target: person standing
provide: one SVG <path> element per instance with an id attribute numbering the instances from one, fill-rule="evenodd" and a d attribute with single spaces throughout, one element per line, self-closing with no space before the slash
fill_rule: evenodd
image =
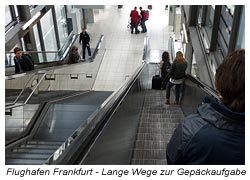
<path id="1" fill-rule="evenodd" d="M 90 37 L 88 33 L 86 32 L 86 28 L 82 28 L 82 32 L 80 33 L 79 44 L 82 45 L 82 58 L 84 62 L 85 60 L 85 50 L 87 47 L 89 57 L 91 57 L 90 41 Z"/>
<path id="2" fill-rule="evenodd" d="M 142 29 L 142 33 L 146 33 L 147 31 L 146 25 L 145 24 L 146 20 L 144 16 L 144 12 L 146 11 L 141 8 L 143 7 L 138 8 L 140 9 L 140 16 Z"/>
<path id="3" fill-rule="evenodd" d="M 162 79 L 162 88 L 165 89 L 166 89 L 166 84 L 168 83 L 169 79 L 168 77 L 167 79 L 167 75 L 170 70 L 171 66 L 170 61 L 170 57 L 168 52 L 166 51 L 165 50 L 162 54 L 162 60 L 160 62 L 161 75 Z"/>
<path id="4" fill-rule="evenodd" d="M 15 68 L 15 73 L 23 72 L 28 71 L 34 70 L 34 64 L 30 56 L 29 56 L 25 54 L 23 54 L 22 49 L 18 47 L 17 46 L 14 50 L 14 54 L 15 54 L 14 58 Z"/>
<path id="5" fill-rule="evenodd" d="M 138 34 L 139 32 L 138 28 L 139 18 L 139 14 L 137 10 L 137 8 L 135 5 L 134 10 L 132 10 L 130 14 L 131 20 L 131 34 L 133 34 L 133 30 L 135 29 L 135 34 Z"/>
<path id="6" fill-rule="evenodd" d="M 223 62 L 216 71 L 215 80 L 215 86 L 218 92 L 219 100 L 211 96 L 205 97 L 202 105 L 197 108 L 197 113 L 187 116 L 177 128 L 174 132 L 167 146 L 166 157 L 167 155 L 167 163 L 170 164 L 219 165 L 245 165 L 245 49 L 237 49 L 224 58 Z"/>
<path id="7" fill-rule="evenodd" d="M 167 77 L 170 77 L 168 84 L 167 82 L 166 93 L 166 104 L 170 104 L 170 91 L 173 86 L 175 86 L 175 99 L 174 104 L 178 105 L 179 103 L 180 89 L 181 85 L 184 81 L 185 77 L 185 72 L 187 67 L 187 63 L 185 60 L 181 51 L 179 51 L 176 53 L 176 57 L 172 65 L 171 66 L 170 70 L 168 73 Z"/>

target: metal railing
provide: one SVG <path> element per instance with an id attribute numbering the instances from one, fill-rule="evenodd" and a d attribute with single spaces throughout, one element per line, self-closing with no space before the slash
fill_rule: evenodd
<path id="1" fill-rule="evenodd" d="M 66 42 L 59 50 L 51 51 L 23 51 L 24 54 L 35 55 L 37 58 L 38 56 L 38 61 L 34 61 L 37 63 L 35 64 L 44 63 L 58 61 L 65 59 L 71 47 L 77 39 L 79 35 L 75 35 L 72 31 L 71 34 L 67 37 Z M 13 59 L 15 55 L 13 51 L 6 51 L 5 53 L 8 63 L 5 67 L 7 68 L 10 67 L 14 66 L 14 61 Z"/>
<path id="2" fill-rule="evenodd" d="M 25 89 L 26 89 L 28 84 L 29 84 L 31 79 L 33 79 L 32 77 L 26 84 L 22 90 L 16 98 L 14 102 L 10 104 L 6 104 L 5 106 L 5 110 L 10 109 L 12 109 L 16 107 L 23 106 L 29 101 L 31 97 L 37 89 L 46 76 L 46 73 L 43 73 L 42 77 L 37 83 L 34 87 L 34 88 L 27 98 L 24 102 L 24 103 L 16 105 L 17 102 L 23 93 Z"/>

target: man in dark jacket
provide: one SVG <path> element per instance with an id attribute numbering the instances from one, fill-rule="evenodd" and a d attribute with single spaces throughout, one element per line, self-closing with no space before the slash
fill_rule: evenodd
<path id="1" fill-rule="evenodd" d="M 220 102 L 212 97 L 205 97 L 204 104 L 199 107 L 197 113 L 189 116 L 184 119 L 183 123 L 178 126 L 173 135 L 167 147 L 167 160 L 168 164 L 189 164 L 224 165 L 234 164 L 233 165 L 245 164 L 245 50 L 241 49 L 233 52 L 225 58 L 223 62 L 216 71 L 215 81 L 216 89 L 218 90 Z"/>
<path id="2" fill-rule="evenodd" d="M 34 64 L 30 56 L 23 54 L 22 49 L 18 47 L 17 46 L 14 50 L 15 55 L 14 59 L 15 67 L 15 73 L 23 72 L 28 71 L 34 70 Z"/>
<path id="3" fill-rule="evenodd" d="M 146 11 L 141 8 L 143 7 L 138 8 L 140 9 L 140 16 L 142 29 L 142 33 L 146 33 L 147 32 L 146 23 L 145 25 L 146 20 L 144 16 L 144 12 Z"/>
<path id="4" fill-rule="evenodd" d="M 82 28 L 82 32 L 80 34 L 79 42 L 80 46 L 82 43 L 82 58 L 84 62 L 85 58 L 85 51 L 86 47 L 88 51 L 88 54 L 91 58 L 91 52 L 90 45 L 89 41 L 90 43 L 90 37 L 88 33 L 86 32 L 86 28 Z"/>

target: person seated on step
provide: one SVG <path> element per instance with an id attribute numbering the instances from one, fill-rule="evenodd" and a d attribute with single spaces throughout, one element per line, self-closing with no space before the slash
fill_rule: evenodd
<path id="1" fill-rule="evenodd" d="M 78 51 L 78 47 L 74 45 L 73 45 L 70 50 L 69 55 L 68 63 L 71 64 L 77 63 L 80 62 L 81 57 L 80 56 Z"/>

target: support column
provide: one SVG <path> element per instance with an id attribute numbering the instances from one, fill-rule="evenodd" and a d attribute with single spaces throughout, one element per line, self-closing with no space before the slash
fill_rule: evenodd
<path id="1" fill-rule="evenodd" d="M 174 5 L 170 5 L 169 12 L 169 26 L 174 26 L 175 18 L 175 6 Z"/>
<path id="2" fill-rule="evenodd" d="M 189 21 L 189 26 L 196 26 L 197 22 L 198 14 L 198 5 L 191 5 L 190 8 L 189 12 L 189 16 L 188 23 Z"/>
<path id="3" fill-rule="evenodd" d="M 219 29 L 220 19 L 221 12 L 222 6 L 220 5 L 216 5 L 215 8 L 214 18 L 213 23 L 212 33 L 211 40 L 210 49 L 211 53 L 212 51 L 216 51 L 217 41 Z"/>
<path id="4" fill-rule="evenodd" d="M 235 6 L 235 9 L 233 19 L 232 27 L 230 35 L 229 45 L 228 50 L 228 54 L 235 50 L 236 45 L 237 41 L 237 37 L 239 32 L 240 27 L 240 23 L 242 11 L 242 5 L 239 5 Z"/>
<path id="5" fill-rule="evenodd" d="M 181 39 L 181 31 L 182 27 L 181 20 L 181 8 L 179 7 L 177 8 L 175 8 L 175 15 L 174 26 L 175 40 Z"/>
<path id="6" fill-rule="evenodd" d="M 186 62 L 187 60 L 188 66 L 186 72 L 187 74 L 191 74 L 192 68 L 193 54 L 193 49 L 191 41 L 190 40 L 187 44 L 186 42 L 185 58 Z"/>
<path id="7" fill-rule="evenodd" d="M 34 33 L 32 28 L 28 30 L 30 31 L 28 33 L 23 36 L 24 44 L 25 47 L 22 47 L 24 51 L 37 51 L 35 38 Z M 17 5 L 17 8 L 19 16 L 20 21 L 24 21 L 25 22 L 29 20 L 30 20 L 31 16 L 30 10 L 28 5 Z M 39 61 L 37 53 L 32 53 L 31 56 L 35 63 L 38 63 Z"/>

